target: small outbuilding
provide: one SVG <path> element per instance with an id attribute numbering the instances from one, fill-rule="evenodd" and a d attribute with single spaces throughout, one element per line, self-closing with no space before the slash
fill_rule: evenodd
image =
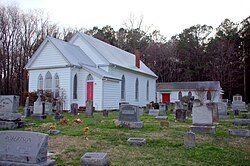
<path id="1" fill-rule="evenodd" d="M 157 102 L 169 103 L 173 103 L 177 101 L 180 101 L 183 96 L 187 96 L 194 97 L 194 99 L 198 98 L 199 94 L 202 93 L 204 94 L 205 100 L 209 100 L 214 102 L 218 102 L 221 99 L 222 89 L 219 81 L 196 81 L 194 82 L 173 82 L 157 83 Z"/>

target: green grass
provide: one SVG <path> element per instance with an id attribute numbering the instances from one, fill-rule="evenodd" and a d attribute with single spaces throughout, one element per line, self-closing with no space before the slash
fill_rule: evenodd
<path id="1" fill-rule="evenodd" d="M 115 126 L 114 122 L 118 117 L 118 112 L 111 112 L 108 117 L 103 117 L 101 113 L 94 113 L 94 118 L 86 118 L 82 113 L 77 116 L 73 116 L 67 113 L 63 116 L 71 122 L 76 118 L 80 118 L 83 122 L 83 124 L 76 124 L 62 125 L 57 121 L 54 120 L 52 116 L 48 116 L 47 119 L 41 121 L 30 118 L 24 119 L 28 123 L 34 123 L 34 125 L 19 130 L 33 131 L 47 133 L 50 125 L 56 125 L 57 129 L 61 130 L 61 134 L 54 136 L 49 135 L 49 151 L 55 153 L 54 159 L 56 160 L 57 165 L 79 165 L 81 156 L 87 152 L 107 152 L 108 154 L 110 165 L 203 165 L 249 165 L 250 161 L 250 138 L 237 137 L 228 135 L 228 128 L 242 128 L 249 129 L 249 126 L 236 126 L 232 125 L 233 119 L 223 120 L 216 126 L 216 135 L 202 134 L 196 134 L 197 147 L 190 149 L 184 147 L 183 138 L 184 134 L 188 131 L 193 120 L 189 119 L 185 122 L 175 122 L 174 115 L 169 113 L 168 118 L 170 124 L 170 128 L 162 128 L 159 121 L 157 121 L 153 116 L 144 115 L 140 118 L 144 123 L 144 127 L 141 129 L 134 129 L 120 128 Z M 146 146 L 138 147 L 130 146 L 127 142 L 128 137 L 141 137 L 146 138 L 147 142 Z M 83 127 L 89 127 L 90 131 L 88 137 L 87 141 L 83 135 Z"/>

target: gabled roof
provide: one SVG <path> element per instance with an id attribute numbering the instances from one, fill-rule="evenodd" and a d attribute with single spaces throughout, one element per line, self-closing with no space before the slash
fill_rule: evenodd
<path id="1" fill-rule="evenodd" d="M 142 73 L 155 77 L 157 77 L 157 75 L 152 71 L 141 61 L 140 62 L 140 68 L 137 68 L 135 65 L 135 55 L 116 47 L 106 43 L 100 40 L 86 34 L 78 32 L 72 39 L 76 36 L 79 36 L 84 40 L 94 49 L 96 54 L 103 59 L 103 58 L 108 61 L 109 64 L 113 64 L 127 69 Z M 72 42 L 73 42 L 73 40 L 69 41 Z M 105 61 L 104 64 L 106 63 Z"/>
<path id="2" fill-rule="evenodd" d="M 54 45 L 57 50 L 63 55 L 65 59 L 68 63 L 68 65 L 71 65 L 80 66 L 84 64 L 85 65 L 96 66 L 94 62 L 77 46 L 72 44 L 55 38 L 49 37 L 47 37 L 26 65 L 25 67 L 26 69 L 31 67 L 32 64 L 35 60 L 44 47 L 47 42 L 49 42 Z"/>
<path id="3" fill-rule="evenodd" d="M 218 81 L 196 81 L 192 82 L 173 82 L 157 83 L 157 89 L 158 93 L 160 91 L 177 90 L 216 90 L 220 91 L 221 89 L 220 82 Z"/>

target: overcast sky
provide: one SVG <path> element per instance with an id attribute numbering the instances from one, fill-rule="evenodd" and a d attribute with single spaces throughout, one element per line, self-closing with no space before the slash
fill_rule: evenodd
<path id="1" fill-rule="evenodd" d="M 6 5 L 11 4 L 16 4 L 21 8 L 27 11 L 30 9 L 41 9 L 48 13 L 52 21 L 57 22 L 60 26 L 69 27 L 77 27 L 92 28 L 93 26 L 97 26 L 101 27 L 107 25 L 111 25 L 116 30 L 122 26 L 131 15 L 133 15 L 138 18 L 143 15 L 144 19 L 143 24 L 150 28 L 149 31 L 153 31 L 155 29 L 159 30 L 165 37 L 169 38 L 174 35 L 181 32 L 184 29 L 196 24 L 205 24 L 213 26 L 215 29 L 223 20 L 227 18 L 235 22 L 239 22 L 250 15 L 250 0 L 0 0 L 1 3 Z"/>

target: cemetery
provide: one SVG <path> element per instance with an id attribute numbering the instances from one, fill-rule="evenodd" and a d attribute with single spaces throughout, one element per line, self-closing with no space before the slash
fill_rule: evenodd
<path id="1" fill-rule="evenodd" d="M 143 165 L 146 163 L 149 165 L 209 165 L 245 165 L 250 162 L 250 133 L 249 112 L 241 111 L 236 115 L 231 106 L 226 105 L 226 111 L 223 103 L 212 103 L 196 99 L 192 101 L 191 114 L 186 114 L 190 108 L 186 107 L 184 101 L 179 101 L 174 104 L 156 103 L 151 103 L 142 108 L 128 103 L 121 103 L 118 110 L 105 110 L 102 112 L 94 111 L 93 103 L 87 103 L 87 107 L 82 110 L 77 104 L 73 103 L 70 110 L 63 110 L 60 106 L 59 102 L 52 104 L 43 100 L 44 96 L 37 96 L 32 107 L 29 96 L 26 100 L 25 106 L 21 107 L 17 101 L 18 96 L 10 96 L 1 95 L 0 106 L 1 119 L 0 140 L 0 165 L 67 165 Z M 14 123 L 9 127 L 5 126 L 9 123 Z"/>

